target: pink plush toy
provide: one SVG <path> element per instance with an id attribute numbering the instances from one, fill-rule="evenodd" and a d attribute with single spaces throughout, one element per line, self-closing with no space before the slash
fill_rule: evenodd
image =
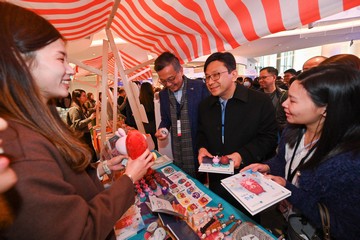
<path id="1" fill-rule="evenodd" d="M 126 140 L 127 136 L 124 130 L 125 129 L 119 128 L 118 129 L 115 133 L 115 135 L 119 137 L 119 138 L 116 142 L 115 146 L 118 152 L 123 155 L 127 155 L 128 153 L 127 154 L 126 144 Z"/>

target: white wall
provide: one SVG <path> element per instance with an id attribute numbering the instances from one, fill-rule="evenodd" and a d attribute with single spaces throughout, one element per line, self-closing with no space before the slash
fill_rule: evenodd
<path id="1" fill-rule="evenodd" d="M 294 61 L 293 68 L 296 70 L 301 70 L 304 62 L 308 59 L 315 56 L 324 56 L 328 57 L 339 54 L 352 54 L 360 56 L 360 40 L 355 40 L 350 47 L 350 41 L 339 43 L 329 44 L 321 46 L 297 50 L 294 51 Z M 264 66 L 276 66 L 276 54 L 272 54 L 274 55 L 269 55 L 264 57 Z"/>

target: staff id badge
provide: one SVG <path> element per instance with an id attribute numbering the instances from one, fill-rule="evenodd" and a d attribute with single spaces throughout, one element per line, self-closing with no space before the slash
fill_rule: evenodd
<path id="1" fill-rule="evenodd" d="M 181 121 L 179 120 L 177 120 L 177 136 L 180 137 L 181 135 Z"/>

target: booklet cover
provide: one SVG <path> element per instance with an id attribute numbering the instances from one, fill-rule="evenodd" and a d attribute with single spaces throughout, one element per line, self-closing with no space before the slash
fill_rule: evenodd
<path id="1" fill-rule="evenodd" d="M 258 172 L 254 172 L 251 170 L 247 170 L 247 171 L 239 173 L 230 177 L 221 180 L 221 184 L 253 215 L 254 215 L 269 207 L 278 202 L 290 196 L 291 192 L 287 189 L 278 184 L 270 179 L 266 179 L 262 174 Z"/>
<path id="2" fill-rule="evenodd" d="M 115 232 L 118 240 L 119 239 L 127 239 L 137 234 L 137 232 L 145 228 L 145 225 L 141 215 L 141 209 L 134 205 L 132 205 L 123 215 L 120 220 L 119 219 L 115 225 Z"/>
<path id="3" fill-rule="evenodd" d="M 168 214 L 180 217 L 184 217 L 184 214 L 179 211 L 176 207 L 167 200 L 165 199 L 158 198 L 155 196 L 149 196 L 149 201 L 150 203 L 148 205 L 152 212 L 159 212 Z M 183 210 L 185 209 L 180 209 Z"/>
<path id="4" fill-rule="evenodd" d="M 221 164 L 220 162 L 216 164 L 213 162 L 213 158 L 205 157 L 204 157 L 202 162 L 200 166 L 199 167 L 199 172 L 205 172 L 227 174 L 234 174 L 234 162 L 231 160 L 229 160 L 229 164 Z M 217 157 L 218 159 L 220 158 L 218 157 Z"/>
<path id="5" fill-rule="evenodd" d="M 195 232 L 185 221 L 166 214 L 160 213 L 158 213 L 160 221 L 161 221 L 162 225 L 166 227 L 173 235 L 177 240 L 181 240 L 188 239 L 195 240 L 199 239 L 200 240 L 200 238 Z"/>
<path id="6" fill-rule="evenodd" d="M 169 157 L 165 155 L 162 155 L 156 159 L 153 166 L 150 168 L 154 169 L 158 169 L 173 162 L 173 160 L 169 158 Z"/>
<path id="7" fill-rule="evenodd" d="M 110 136 L 112 137 L 107 136 L 107 140 L 105 141 L 104 145 L 101 150 L 101 154 L 100 158 L 103 160 L 107 160 L 112 158 L 113 157 L 120 155 L 116 148 L 116 141 L 120 138 L 116 135 Z"/>

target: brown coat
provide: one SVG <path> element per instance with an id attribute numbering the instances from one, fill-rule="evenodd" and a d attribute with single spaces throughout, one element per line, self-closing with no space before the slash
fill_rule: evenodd
<path id="1" fill-rule="evenodd" d="M 0 138 L 4 139 L 3 146 L 5 153 L 11 156 L 11 166 L 15 171 L 18 177 L 18 181 L 14 189 L 11 201 L 15 205 L 16 217 L 14 223 L 5 234 L 6 239 L 38 239 L 88 239 L 115 239 L 113 228 L 114 224 L 134 202 L 134 193 L 132 181 L 124 175 L 108 189 L 104 190 L 96 175 L 96 170 L 90 166 L 86 172 L 78 173 L 74 172 L 67 164 L 56 148 L 43 136 L 19 124 L 12 122 L 4 132 L 0 132 Z"/>

